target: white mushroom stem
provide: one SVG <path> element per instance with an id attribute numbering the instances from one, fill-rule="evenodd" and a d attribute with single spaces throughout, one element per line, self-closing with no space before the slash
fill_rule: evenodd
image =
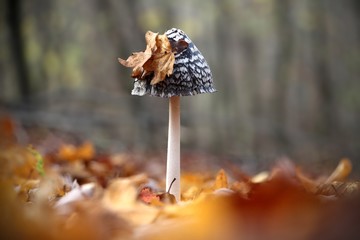
<path id="1" fill-rule="evenodd" d="M 175 196 L 176 201 L 180 201 L 180 96 L 174 96 L 169 99 L 169 118 L 168 141 L 167 161 L 166 180 L 166 189 L 169 189 L 169 187 L 174 178 L 176 178 L 176 180 L 173 184 L 169 192 Z"/>

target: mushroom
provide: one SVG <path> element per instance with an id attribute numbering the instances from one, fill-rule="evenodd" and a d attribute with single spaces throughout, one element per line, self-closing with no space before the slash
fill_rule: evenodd
<path id="1" fill-rule="evenodd" d="M 203 93 L 211 93 L 216 91 L 213 86 L 211 70 L 203 56 L 187 35 L 180 29 L 173 28 L 165 32 L 165 33 L 171 45 L 172 50 L 175 56 L 175 60 L 172 74 L 168 76 L 162 81 L 155 84 L 151 84 L 152 74 L 148 75 L 143 79 L 135 79 L 132 95 L 142 96 L 147 94 L 153 96 L 169 98 L 169 117 L 168 140 L 167 158 L 166 181 L 166 189 L 168 189 L 175 178 L 176 180 L 169 192 L 175 196 L 178 202 L 180 199 L 180 96 L 190 96 Z"/>

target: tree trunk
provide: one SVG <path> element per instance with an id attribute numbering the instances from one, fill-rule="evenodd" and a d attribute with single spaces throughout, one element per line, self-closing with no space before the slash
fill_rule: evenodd
<path id="1" fill-rule="evenodd" d="M 10 31 L 10 38 L 11 42 L 10 43 L 14 60 L 15 66 L 16 71 L 18 80 L 17 79 L 19 92 L 22 101 L 25 102 L 27 101 L 30 94 L 30 87 L 28 71 L 26 63 L 24 49 L 24 45 L 22 40 L 21 27 L 21 0 L 8 0 L 7 3 L 8 10 L 8 14 L 7 19 Z"/>

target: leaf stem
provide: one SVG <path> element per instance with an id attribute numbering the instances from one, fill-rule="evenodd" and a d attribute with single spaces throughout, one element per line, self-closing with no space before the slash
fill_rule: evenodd
<path id="1" fill-rule="evenodd" d="M 173 184 L 176 180 L 176 178 L 174 178 L 170 184 L 169 189 L 168 187 L 167 193 L 169 193 L 171 188 Z"/>

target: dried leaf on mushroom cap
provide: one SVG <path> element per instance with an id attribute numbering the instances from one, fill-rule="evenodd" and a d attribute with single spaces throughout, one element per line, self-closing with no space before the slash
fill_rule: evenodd
<path id="1" fill-rule="evenodd" d="M 180 29 L 173 28 L 160 35 L 148 31 L 145 36 L 147 43 L 147 47 L 144 53 L 135 53 L 126 60 L 119 59 L 120 63 L 128 67 L 133 67 L 132 77 L 135 78 L 134 87 L 131 94 L 141 96 L 148 94 L 154 96 L 169 98 L 173 96 L 189 96 L 204 93 L 208 93 L 217 92 L 213 85 L 212 74 L 209 66 L 204 57 L 187 35 Z M 151 57 L 147 54 L 151 51 Z"/>
<path id="2" fill-rule="evenodd" d="M 132 78 L 143 79 L 151 74 L 153 74 L 151 81 L 151 85 L 158 83 L 161 81 L 165 80 L 166 76 L 172 75 L 175 57 L 170 43 L 166 35 L 161 35 L 148 31 L 145 36 L 147 46 L 144 52 L 136 52 L 131 55 L 127 60 L 124 60 L 119 58 L 119 62 L 124 66 L 133 68 L 132 74 Z"/>

